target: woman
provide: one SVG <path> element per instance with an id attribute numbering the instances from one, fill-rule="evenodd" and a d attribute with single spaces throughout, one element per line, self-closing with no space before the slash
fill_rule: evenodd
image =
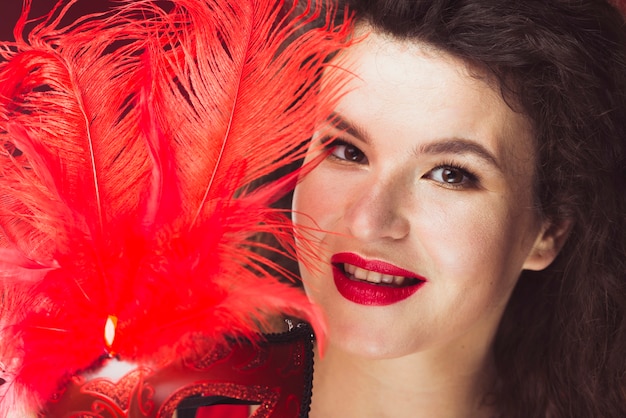
<path id="1" fill-rule="evenodd" d="M 357 19 L 355 37 L 360 40 L 334 59 L 340 68 L 348 68 L 354 74 L 332 120 L 318 129 L 308 159 L 326 152 L 323 162 L 299 182 L 294 195 L 295 220 L 304 235 L 320 243 L 320 256 L 300 263 L 306 293 L 325 311 L 329 330 L 325 356 L 316 356 L 310 417 L 626 417 L 625 384 L 626 232 L 626 27 L 623 17 L 609 4 L 599 1 L 394 0 L 350 2 Z"/>
<path id="2" fill-rule="evenodd" d="M 101 384 L 97 397 L 107 390 L 113 399 L 141 409 L 156 399 L 169 405 L 182 400 L 179 417 L 198 394 L 244 405 L 244 415 L 257 403 L 256 416 L 291 417 L 626 417 L 624 394 L 624 321 L 625 297 L 626 39 L 624 19 L 608 4 L 593 0 L 530 0 L 522 2 L 486 0 L 350 2 L 357 19 L 354 44 L 338 54 L 320 81 L 330 85 L 337 70 L 353 74 L 330 120 L 319 126 L 307 158 L 318 164 L 296 187 L 293 204 L 300 247 L 300 269 L 307 295 L 325 312 L 328 329 L 324 356 L 317 346 L 314 370 L 306 355 L 311 351 L 310 329 L 299 325 L 256 346 L 234 343 L 232 350 L 213 351 L 192 364 L 174 362 L 138 381 L 147 402 L 139 396 L 121 396 L 123 384 Z M 72 391 L 91 384 L 79 378 L 63 393 L 70 404 Z M 181 377 L 179 396 L 171 398 L 174 377 Z M 140 416 L 130 406 L 118 416 Z M 320 250 L 310 257 L 310 239 Z M 100 404 L 87 399 L 90 409 Z"/>

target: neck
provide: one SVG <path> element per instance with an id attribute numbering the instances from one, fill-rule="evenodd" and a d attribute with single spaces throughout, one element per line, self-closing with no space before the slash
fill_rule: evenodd
<path id="1" fill-rule="evenodd" d="M 407 417 L 466 418 L 488 417 L 492 415 L 489 407 L 485 405 L 484 399 L 489 390 L 494 375 L 491 356 L 477 357 L 461 353 L 421 353 L 394 359 L 373 359 L 356 356 L 329 345 L 322 360 L 316 352 L 311 411 L 310 418 L 334 416 L 349 417 Z"/>

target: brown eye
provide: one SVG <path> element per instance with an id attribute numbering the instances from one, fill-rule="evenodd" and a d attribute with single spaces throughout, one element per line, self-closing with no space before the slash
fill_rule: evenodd
<path id="1" fill-rule="evenodd" d="M 431 180 L 453 187 L 470 188 L 478 184 L 478 180 L 476 176 L 463 169 L 452 166 L 440 166 L 430 171 L 426 177 Z"/>
<path id="2" fill-rule="evenodd" d="M 339 140 L 335 140 L 326 147 L 330 149 L 330 155 L 336 159 L 348 162 L 359 164 L 367 164 L 368 162 L 367 156 L 357 147 L 351 144 L 344 141 Z"/>
<path id="3" fill-rule="evenodd" d="M 449 168 L 443 168 L 441 174 L 442 180 L 447 183 L 454 184 L 458 184 L 463 182 L 465 177 L 463 173 L 458 170 L 453 169 Z"/>

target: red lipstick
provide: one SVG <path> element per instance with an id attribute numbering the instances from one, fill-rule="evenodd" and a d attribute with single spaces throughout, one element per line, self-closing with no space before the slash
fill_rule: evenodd
<path id="1" fill-rule="evenodd" d="M 332 256 L 331 260 L 334 280 L 337 289 L 342 296 L 348 300 L 361 305 L 381 306 L 390 305 L 401 301 L 413 295 L 426 281 L 426 279 L 412 272 L 400 268 L 386 262 L 375 260 L 367 260 L 353 253 L 339 253 Z M 351 279 L 341 266 L 345 263 L 350 264 L 363 269 L 376 272 L 382 274 L 407 277 L 411 279 L 411 284 L 400 286 L 394 286 L 382 284 L 378 284 L 356 279 Z"/>

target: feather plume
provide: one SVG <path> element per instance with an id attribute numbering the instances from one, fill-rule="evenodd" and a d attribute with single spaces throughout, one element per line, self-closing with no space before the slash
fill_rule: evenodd
<path id="1" fill-rule="evenodd" d="M 23 38 L 30 4 L 28 0 L 15 30 L 16 42 L 0 44 L 0 174 L 0 314 L 1 361 L 0 410 L 17 411 L 18 398 L 26 396 L 33 410 L 50 397 L 64 380 L 92 366 L 103 354 L 115 354 L 131 362 L 161 364 L 183 355 L 193 346 L 193 336 L 203 334 L 219 342 L 227 335 L 242 335 L 253 339 L 269 314 L 293 314 L 307 318 L 323 334 L 320 318 L 301 292 L 271 276 L 282 269 L 254 251 L 256 233 L 271 232 L 284 242 L 292 242 L 289 219 L 269 206 L 293 183 L 293 177 L 256 189 L 248 185 L 299 157 L 315 123 L 329 115 L 339 90 L 319 89 L 319 74 L 328 56 L 344 45 L 349 25 L 333 26 L 331 14 L 325 15 L 325 28 L 305 31 L 301 30 L 324 12 L 319 4 L 301 13 L 294 6 L 273 0 L 174 0 L 163 8 L 148 0 L 127 1 L 113 11 L 83 17 L 68 26 L 61 26 L 62 17 L 77 0 L 61 2 Z M 115 332 L 105 337 L 105 327 Z"/>

